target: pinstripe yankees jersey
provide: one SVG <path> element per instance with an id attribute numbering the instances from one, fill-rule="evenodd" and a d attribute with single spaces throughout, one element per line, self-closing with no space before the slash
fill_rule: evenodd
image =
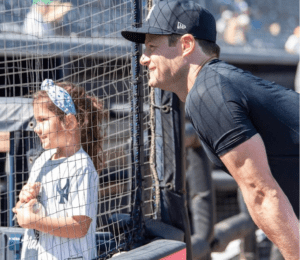
<path id="1" fill-rule="evenodd" d="M 51 160 L 52 155 L 55 153 L 55 149 L 45 151 L 36 161 L 32 169 L 28 183 L 41 182 L 41 187 L 40 194 L 38 199 L 45 208 L 47 216 L 54 218 L 65 217 L 69 217 L 79 215 L 84 215 L 89 217 L 93 220 L 86 236 L 82 238 L 74 239 L 64 238 L 33 230 L 26 230 L 23 241 L 22 254 L 21 259 L 52 259 L 65 260 L 70 258 L 83 259 L 93 259 L 96 255 L 96 243 L 95 239 L 97 207 L 98 199 L 98 176 L 91 159 L 85 151 L 81 148 L 80 150 L 70 157 L 56 160 Z"/>

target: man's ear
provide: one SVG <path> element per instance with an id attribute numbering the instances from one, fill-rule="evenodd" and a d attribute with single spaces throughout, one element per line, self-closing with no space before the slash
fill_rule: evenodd
<path id="1" fill-rule="evenodd" d="M 180 40 L 181 41 L 182 53 L 184 57 L 189 55 L 194 52 L 196 42 L 194 37 L 190 34 L 186 34 L 182 36 Z"/>
<path id="2" fill-rule="evenodd" d="M 76 118 L 75 115 L 71 114 L 69 114 L 65 116 L 65 119 L 64 126 L 66 130 L 70 130 L 71 131 L 77 128 L 78 123 Z"/>

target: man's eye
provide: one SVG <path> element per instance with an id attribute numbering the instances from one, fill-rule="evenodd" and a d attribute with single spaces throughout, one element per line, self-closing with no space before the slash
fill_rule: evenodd
<path id="1" fill-rule="evenodd" d="M 150 51 L 152 51 L 156 48 L 155 47 L 154 45 L 150 45 L 146 48 Z"/>

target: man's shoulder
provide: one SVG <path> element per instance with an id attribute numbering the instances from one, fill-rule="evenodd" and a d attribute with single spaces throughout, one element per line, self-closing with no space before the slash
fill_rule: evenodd
<path id="1" fill-rule="evenodd" d="M 188 106 L 190 102 L 194 103 L 196 99 L 198 101 L 204 101 L 208 98 L 213 95 L 214 96 L 219 95 L 222 90 L 223 82 L 227 79 L 223 76 L 225 71 L 231 69 L 230 65 L 220 60 L 217 59 L 210 62 L 204 66 L 198 74 L 194 84 L 187 97 L 186 102 Z"/>
<path id="2" fill-rule="evenodd" d="M 218 59 L 216 59 L 209 62 L 209 63 L 205 65 L 198 75 L 197 79 L 206 79 L 213 76 L 216 77 L 220 77 L 224 79 L 233 80 L 237 80 L 244 76 L 247 77 L 254 77 L 251 73 L 226 62 Z"/>
<path id="3" fill-rule="evenodd" d="M 198 77 L 205 76 L 204 74 L 209 72 L 210 73 L 220 75 L 227 71 L 239 71 L 239 69 L 241 73 L 242 70 L 233 65 L 219 59 L 215 59 L 205 64 L 203 68 L 198 75 Z M 200 73 L 203 71 L 205 71 L 205 73 Z"/>
<path id="4" fill-rule="evenodd" d="M 219 85 L 225 80 L 234 80 L 234 78 L 238 75 L 243 72 L 243 71 L 234 66 L 227 63 L 223 61 L 217 59 L 211 61 L 202 68 L 198 74 L 194 85 L 192 89 L 196 89 L 200 87 L 204 89 L 211 89 L 211 87 L 214 87 Z"/>
<path id="5" fill-rule="evenodd" d="M 212 61 L 205 65 L 199 73 L 197 77 L 194 85 L 190 92 L 188 97 L 193 99 L 198 98 L 209 98 L 209 96 L 215 96 L 221 95 L 226 88 L 226 92 L 235 93 L 239 93 L 245 90 L 246 85 L 250 82 L 256 82 L 257 78 L 250 73 L 232 65 L 217 59 Z"/>

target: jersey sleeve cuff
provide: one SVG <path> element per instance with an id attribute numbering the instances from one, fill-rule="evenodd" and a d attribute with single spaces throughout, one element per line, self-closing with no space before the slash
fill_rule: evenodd
<path id="1" fill-rule="evenodd" d="M 237 137 L 231 142 L 229 143 L 225 146 L 221 148 L 216 152 L 219 157 L 225 154 L 233 149 L 239 145 L 243 143 L 248 140 L 256 134 L 257 134 L 257 131 L 253 130 L 252 130 L 250 131 L 249 131 L 245 134 Z"/>

